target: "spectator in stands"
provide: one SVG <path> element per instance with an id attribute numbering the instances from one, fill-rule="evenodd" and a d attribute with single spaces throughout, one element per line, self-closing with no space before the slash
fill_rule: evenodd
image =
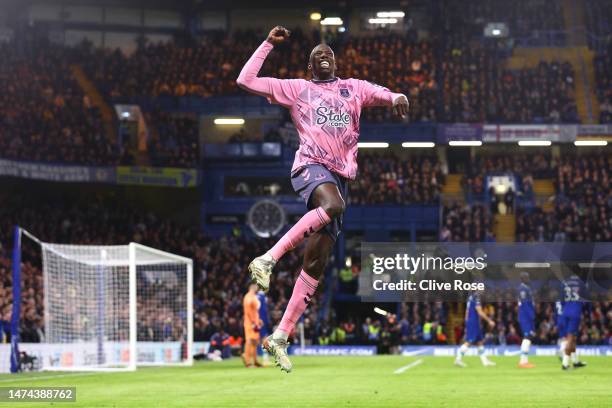
<path id="1" fill-rule="evenodd" d="M 506 214 L 510 214 L 514 213 L 515 194 L 512 188 L 510 186 L 504 195 L 504 201 L 506 208 Z"/>
<path id="2" fill-rule="evenodd" d="M 499 198 L 496 192 L 495 187 L 491 186 L 489 189 L 490 210 L 490 214 L 494 215 L 498 213 L 499 203 Z"/>
<path id="3" fill-rule="evenodd" d="M 223 359 L 231 358 L 231 353 L 230 336 L 225 332 L 222 326 L 213 334 L 210 340 L 210 344 L 209 353 L 212 353 L 216 351 L 220 352 Z"/>

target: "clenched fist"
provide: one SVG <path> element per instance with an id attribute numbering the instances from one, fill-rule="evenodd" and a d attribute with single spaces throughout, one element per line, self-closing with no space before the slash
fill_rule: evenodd
<path id="1" fill-rule="evenodd" d="M 277 26 L 272 29 L 268 35 L 267 40 L 269 42 L 273 45 L 277 45 L 281 43 L 287 38 L 290 36 L 290 31 L 285 28 L 281 26 Z"/>

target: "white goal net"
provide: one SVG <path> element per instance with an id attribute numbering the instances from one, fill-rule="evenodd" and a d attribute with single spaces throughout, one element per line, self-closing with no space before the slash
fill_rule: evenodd
<path id="1" fill-rule="evenodd" d="M 192 363 L 193 323 L 192 302 L 193 260 L 134 243 L 118 246 L 69 245 L 42 243 L 43 262 L 45 339 L 42 368 L 49 370 L 133 370 L 139 365 L 175 365 Z"/>

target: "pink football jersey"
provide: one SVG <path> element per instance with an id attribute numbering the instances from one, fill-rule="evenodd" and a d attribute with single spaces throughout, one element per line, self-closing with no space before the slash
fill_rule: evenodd
<path id="1" fill-rule="evenodd" d="M 238 85 L 254 93 L 267 97 L 271 103 L 276 103 L 289 109 L 294 124 L 299 134 L 300 144 L 295 156 L 292 173 L 308 164 L 317 163 L 346 178 L 354 179 L 357 171 L 357 159 L 359 132 L 359 120 L 362 107 L 375 106 L 392 106 L 394 100 L 403 94 L 393 93 L 386 88 L 362 80 L 334 78 L 326 81 L 295 79 L 284 80 L 273 78 L 259 78 L 257 75 L 266 57 L 273 48 L 271 43 L 264 41 L 258 48 L 243 68 L 237 81 Z"/>

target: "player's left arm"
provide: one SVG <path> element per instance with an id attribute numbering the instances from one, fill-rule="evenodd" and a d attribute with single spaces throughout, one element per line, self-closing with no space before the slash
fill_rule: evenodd
<path id="1" fill-rule="evenodd" d="M 487 316 L 483 309 L 480 305 L 476 305 L 475 309 L 480 317 L 486 321 L 489 325 L 489 326 L 493 327 L 495 326 L 495 322 L 490 318 Z"/>
<path id="2" fill-rule="evenodd" d="M 365 81 L 360 81 L 362 102 L 364 107 L 379 106 L 388 106 L 392 107 L 394 114 L 403 118 L 408 114 L 409 106 L 409 102 L 405 94 L 399 93 L 395 93 L 384 87 Z"/>

